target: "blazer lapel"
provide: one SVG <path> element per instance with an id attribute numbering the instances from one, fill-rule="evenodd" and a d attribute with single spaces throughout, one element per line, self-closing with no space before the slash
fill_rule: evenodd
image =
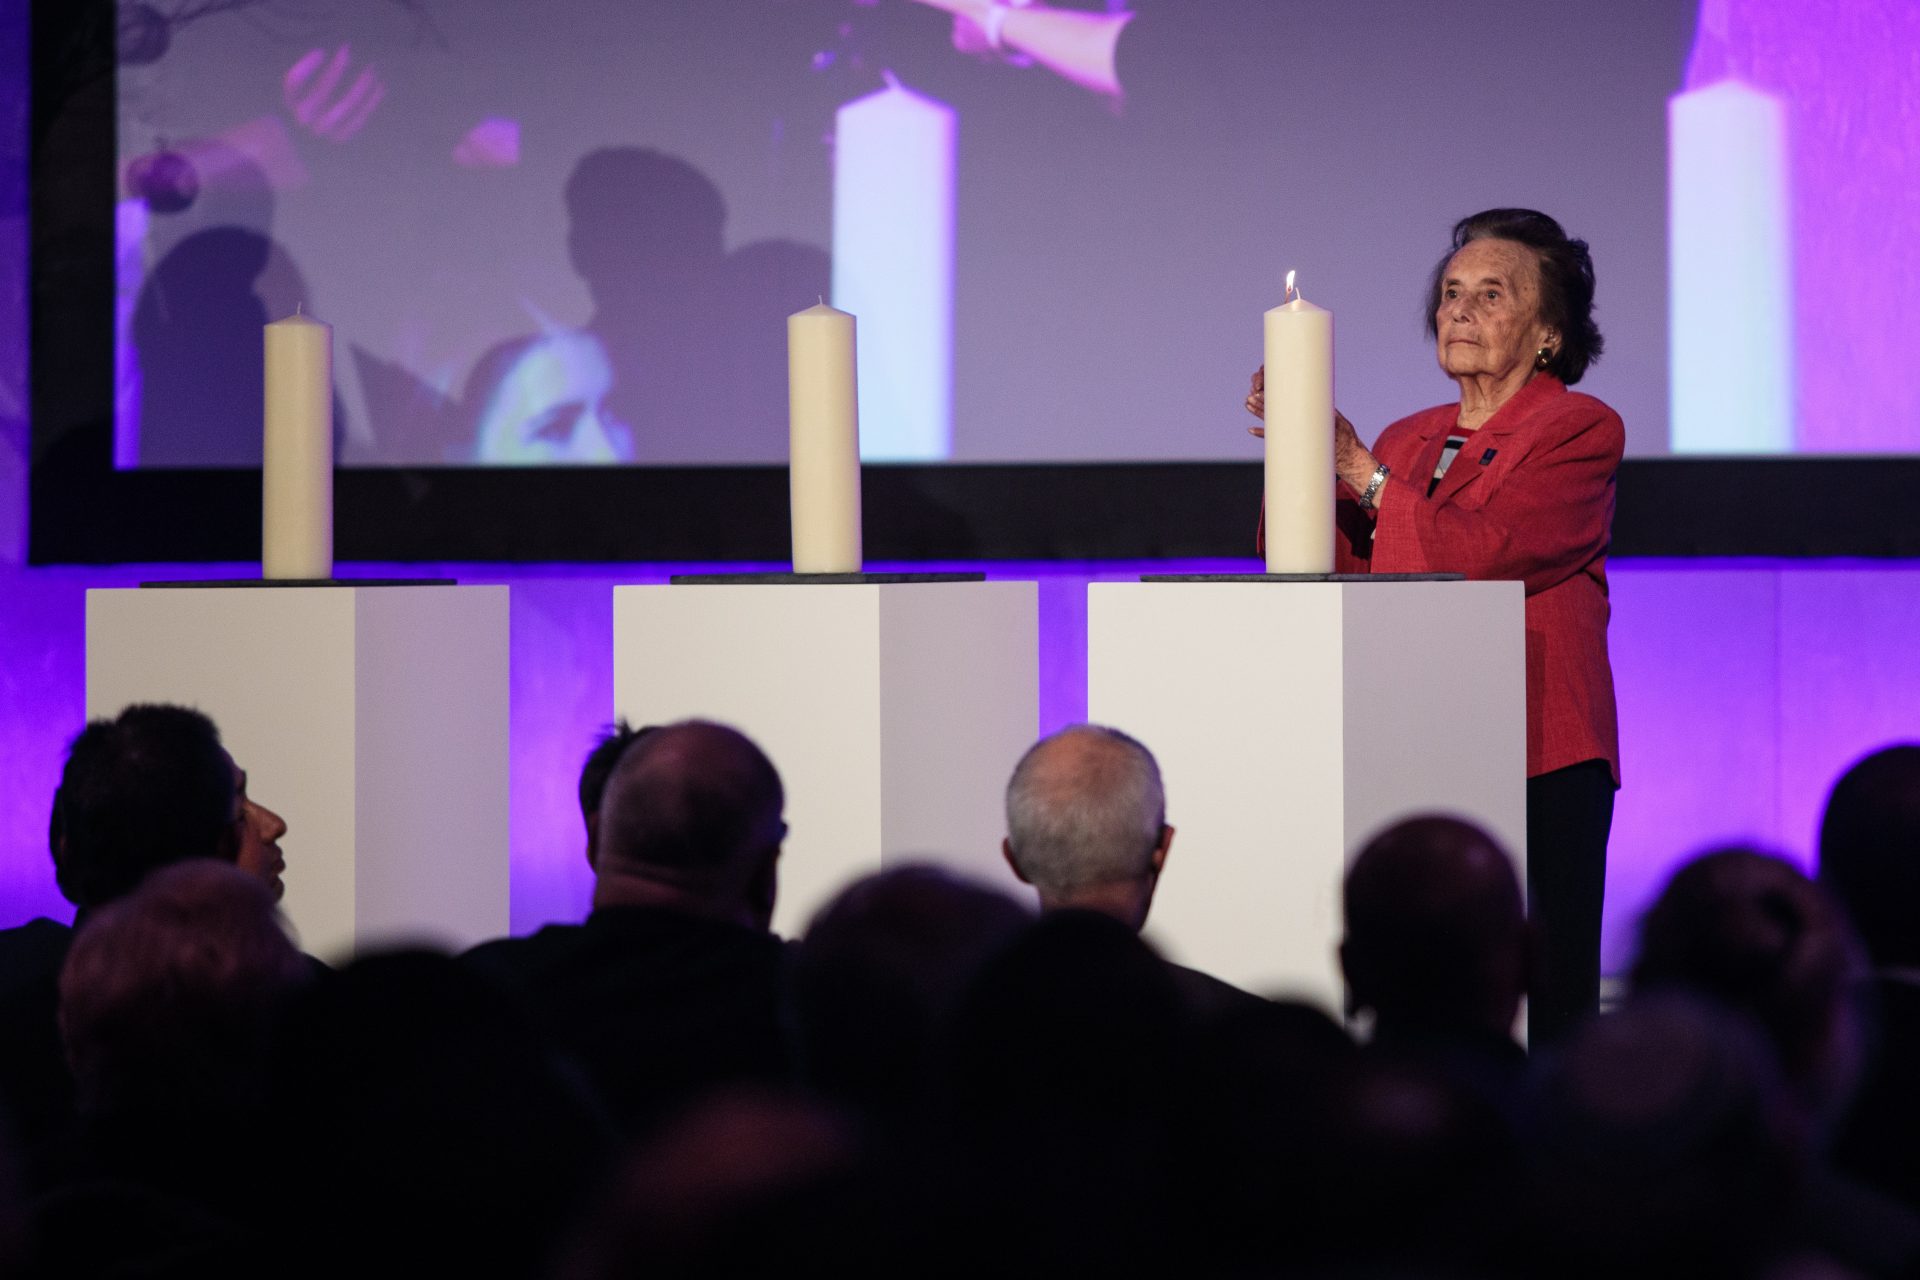
<path id="1" fill-rule="evenodd" d="M 1565 390 L 1553 376 L 1541 374 L 1534 377 L 1477 430 L 1466 433 L 1466 440 L 1431 499 L 1435 503 L 1446 501 L 1484 473 L 1493 460 L 1488 454 L 1519 446 L 1512 438 L 1518 426 L 1526 420 L 1526 405 L 1541 396 Z M 1438 449 L 1426 473 L 1430 478 L 1432 465 L 1438 465 Z M 1446 432 L 1441 432 L 1443 446 Z"/>
<path id="2" fill-rule="evenodd" d="M 1424 498 L 1443 449 L 1448 429 L 1442 426 L 1422 439 L 1411 466 L 1411 472 L 1404 478 L 1417 487 L 1416 491 Z"/>

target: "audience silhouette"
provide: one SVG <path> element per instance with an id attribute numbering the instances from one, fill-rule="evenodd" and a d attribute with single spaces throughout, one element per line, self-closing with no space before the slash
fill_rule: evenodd
<path id="1" fill-rule="evenodd" d="M 577 792 L 586 837 L 585 852 L 589 867 L 596 867 L 600 808 L 609 778 L 627 748 L 642 736 L 653 731 L 655 726 L 632 727 L 623 718 L 606 729 L 596 741 L 583 763 L 579 778 Z"/>
<path id="2" fill-rule="evenodd" d="M 1908 1024 L 1919 746 L 1867 757 L 1836 785 L 1823 827 L 1818 884 L 1785 859 L 1748 848 L 1717 849 L 1682 865 L 1645 916 L 1626 1001 L 1531 1060 L 1515 1037 L 1534 956 L 1518 874 L 1495 839 L 1466 821 L 1428 814 L 1393 823 L 1358 852 L 1344 881 L 1349 1028 L 1309 1004 L 1262 1000 L 1168 964 L 1140 936 L 1173 836 L 1153 755 L 1120 731 L 1079 724 L 1034 744 L 1009 780 L 1005 853 L 1043 909 L 925 863 L 889 867 L 845 887 L 790 945 L 770 932 L 787 799 L 774 763 L 738 730 L 703 720 L 603 732 L 578 778 L 594 901 L 587 919 L 450 956 L 427 950 L 369 952 L 330 972 L 298 953 L 279 917 L 266 859 L 242 849 L 278 838 L 244 801 L 242 775 L 198 712 L 148 705 L 88 725 L 70 749 L 48 830 L 58 882 L 79 910 L 74 930 L 45 920 L 0 935 L 0 1055 L 10 1127 L 0 1128 L 0 1272 L 30 1276 L 483 1275 L 571 1280 L 796 1273 L 1454 1277 L 1678 1275 L 1739 1280 L 1920 1274 L 1920 1223 L 1910 1206 Z"/>
<path id="3" fill-rule="evenodd" d="M 1825 1157 L 1832 1135 L 1850 1106 L 1862 1063 L 1861 1026 L 1857 1000 L 1864 955 L 1844 915 L 1824 892 L 1784 858 L 1747 848 L 1728 848 L 1701 855 L 1676 872 L 1646 917 L 1631 981 L 1636 992 L 1676 989 L 1696 991 L 1749 1018 L 1767 1038 L 1806 1138 L 1818 1157 L 1811 1167 L 1803 1203 L 1808 1239 L 1839 1261 L 1866 1274 L 1906 1274 L 1920 1265 L 1920 1218 L 1887 1197 L 1831 1168 Z"/>
<path id="4" fill-rule="evenodd" d="M 522 1009 L 484 976 L 448 956 L 404 950 L 358 959 L 316 984 L 286 1009 L 270 1060 L 267 1131 L 275 1135 L 278 1155 L 261 1217 L 282 1248 L 274 1264 L 291 1275 L 536 1275 L 558 1236 L 603 1174 L 615 1140 L 601 1108 L 577 1076 L 552 1054 Z"/>
<path id="5" fill-rule="evenodd" d="M 1853 1107 L 1836 1140 L 1834 1161 L 1842 1169 L 1920 1211 L 1920 1055 L 1920 744 L 1900 744 L 1872 753 L 1851 767 L 1833 788 L 1820 830 L 1818 879 L 1852 919 L 1866 951 L 1870 974 L 1859 994 L 1867 1047 L 1865 1072 Z"/>
<path id="6" fill-rule="evenodd" d="M 75 926 L 84 924 L 92 912 L 132 892 L 153 870 L 195 857 L 236 861 L 246 840 L 248 818 L 238 790 L 241 777 L 210 719 L 188 708 L 157 704 L 129 706 L 115 718 L 91 721 L 72 742 L 50 810 L 49 848 L 59 889 L 76 910 Z M 57 1030 L 58 981 L 75 929 L 44 917 L 0 932 L 0 1097 L 27 1157 L 69 1125 L 73 1115 L 73 1088 Z M 277 877 L 276 859 L 262 863 L 261 874 Z"/>
<path id="7" fill-rule="evenodd" d="M 1105 915 L 1136 931 L 1143 928 L 1176 831 L 1167 823 L 1163 784 L 1155 758 L 1143 744 L 1115 728 L 1077 723 L 1041 739 L 1024 754 L 1011 776 L 1006 793 L 1007 830 L 1002 853 L 1018 878 L 1036 888 L 1043 911 L 1080 910 Z M 1183 966 L 1168 965 L 1183 1000 L 1200 1016 L 1222 1015 L 1253 1002 L 1257 998 L 1210 975 Z"/>
<path id="8" fill-rule="evenodd" d="M 641 1134 L 702 1087 L 731 1081 L 785 1082 L 793 1073 L 781 1002 L 788 953 L 770 930 L 785 803 L 778 773 L 757 746 L 734 729 L 693 721 L 659 727 L 637 738 L 617 757 L 598 812 L 593 910 L 582 925 L 550 925 L 529 937 L 490 942 L 469 953 L 467 962 L 518 994 L 556 1047 L 577 1063 L 627 1134 Z"/>
<path id="9" fill-rule="evenodd" d="M 96 910 L 74 940 L 60 978 L 59 1026 L 77 1090 L 79 1125 L 55 1160 L 50 1190 L 35 1204 L 34 1222 L 44 1269 L 69 1274 L 149 1274 L 174 1268 L 239 1274 L 262 1265 L 270 1253 L 258 1217 L 259 1178 L 273 1151 L 265 1110 L 271 1030 L 280 1007 L 316 973 L 280 928 L 271 891 L 244 870 L 199 857 L 157 870 L 129 894 Z M 101 1231 L 103 1222 L 144 1221 L 146 1229 Z"/>
<path id="10" fill-rule="evenodd" d="M 910 865 L 881 872 L 849 886 L 811 920 L 793 970 L 792 1002 L 802 1076 L 811 1089 L 883 1127 L 900 1124 L 926 1105 L 947 1045 L 944 1039 L 953 1011 L 986 962 L 1030 923 L 1030 912 L 1006 896 L 928 865 Z"/>
<path id="11" fill-rule="evenodd" d="M 1359 854 L 1346 875 L 1344 894 L 1346 934 L 1339 950 L 1351 1011 L 1372 1017 L 1370 1044 L 1381 1054 L 1404 1058 L 1442 1074 L 1497 1108 L 1509 1113 L 1526 1069 L 1526 1056 L 1512 1035 L 1529 980 L 1532 952 L 1523 895 L 1509 855 L 1485 832 L 1459 819 L 1428 815 L 1397 823 L 1374 838 Z"/>
<path id="12" fill-rule="evenodd" d="M 1517 1209 L 1540 1275 L 1578 1277 L 1653 1276 L 1756 1277 L 1772 1273 L 1797 1247 L 1792 1226 L 1809 1160 L 1805 1131 L 1765 1040 L 1748 1020 L 1692 994 L 1671 993 L 1636 999 L 1622 1011 L 1586 1024 L 1556 1053 L 1547 1056 L 1531 1092 L 1528 1197 Z"/>

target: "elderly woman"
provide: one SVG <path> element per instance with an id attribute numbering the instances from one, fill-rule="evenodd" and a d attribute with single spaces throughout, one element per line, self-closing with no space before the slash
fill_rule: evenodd
<path id="1" fill-rule="evenodd" d="M 1603 348 L 1592 314 L 1594 276 L 1587 247 L 1542 213 L 1498 208 L 1461 220 L 1430 284 L 1426 322 L 1441 368 L 1459 387 L 1458 402 L 1423 410 L 1388 426 L 1369 451 L 1345 417 L 1335 413 L 1335 470 L 1343 490 L 1336 507 L 1338 571 L 1397 573 L 1459 572 L 1470 578 L 1519 580 L 1525 584 L 1529 891 L 1545 945 L 1529 1018 L 1535 1041 L 1551 1041 L 1597 1004 L 1605 852 L 1619 772 L 1615 703 L 1606 640 L 1609 609 L 1605 564 L 1624 429 L 1618 414 L 1591 396 L 1569 391 Z M 1264 414 L 1264 373 L 1256 372 L 1247 408 Z M 1473 655 L 1447 654 L 1434 671 Z"/>

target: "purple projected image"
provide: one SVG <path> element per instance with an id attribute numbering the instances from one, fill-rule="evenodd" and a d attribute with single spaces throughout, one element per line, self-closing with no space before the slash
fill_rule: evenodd
<path id="1" fill-rule="evenodd" d="M 1781 212 L 1792 232 L 1774 237 L 1779 253 L 1751 255 L 1746 270 L 1779 281 L 1780 313 L 1766 318 L 1790 331 L 1763 351 L 1790 345 L 1795 367 L 1785 425 L 1792 426 L 1790 447 L 1802 452 L 1920 452 L 1920 380 L 1912 375 L 1914 335 L 1920 332 L 1920 57 L 1920 7 L 1903 0 L 1862 0 L 1835 8 L 1774 0 L 1704 0 L 1684 85 L 1690 92 L 1731 85 L 1773 103 L 1783 120 L 1775 166 L 1784 172 Z M 1699 335 L 1699 377 L 1724 386 L 1771 379 L 1775 370 L 1739 359 L 1751 347 L 1739 332 L 1717 324 Z M 1679 361 L 1685 335 L 1676 331 L 1676 387 L 1687 376 Z M 1746 139 L 1722 137 L 1718 147 L 1749 145 Z"/>
<path id="2" fill-rule="evenodd" d="M 1592 388 L 1624 413 L 1635 453 L 1665 451 L 1664 102 L 1681 85 L 1692 0 L 1581 9 L 1502 0 L 1394 8 L 1249 0 L 987 6 L 975 0 L 763 0 L 727 7 L 563 0 L 540 5 L 268 0 L 183 21 L 124 33 L 119 79 L 122 216 L 118 459 L 123 466 L 249 465 L 258 459 L 258 325 L 299 308 L 335 325 L 338 454 L 345 465 L 781 462 L 785 454 L 784 317 L 824 296 L 859 316 L 867 456 L 900 460 L 1061 461 L 1252 458 L 1234 413 L 1285 268 L 1307 269 L 1341 322 L 1341 406 L 1366 432 L 1445 392 L 1420 333 L 1416 288 L 1458 215 L 1501 203 L 1543 207 L 1595 246 L 1609 354 Z M 1484 53 L 1488 31 L 1500 31 L 1501 102 L 1578 103 L 1577 130 L 1559 108 L 1486 120 L 1434 109 L 1436 92 Z M 920 117 L 880 120 L 889 94 L 909 96 Z"/>

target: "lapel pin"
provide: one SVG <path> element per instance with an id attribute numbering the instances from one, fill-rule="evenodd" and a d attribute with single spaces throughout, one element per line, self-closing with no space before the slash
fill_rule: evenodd
<path id="1" fill-rule="evenodd" d="M 1493 448 L 1489 448 L 1484 451 L 1479 460 L 1479 464 L 1483 466 L 1489 465 L 1496 455 L 1497 450 Z"/>

